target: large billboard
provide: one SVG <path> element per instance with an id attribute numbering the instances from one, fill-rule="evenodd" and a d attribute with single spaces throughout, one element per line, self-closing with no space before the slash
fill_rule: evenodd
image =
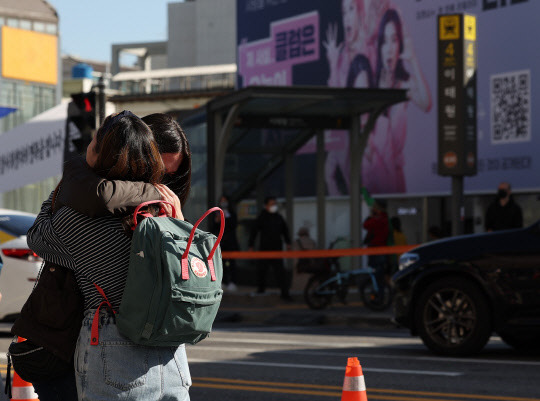
<path id="1" fill-rule="evenodd" d="M 537 18 L 540 13 L 540 2 L 530 0 L 246 0 L 237 0 L 238 83 L 240 87 L 251 85 L 324 85 L 340 87 L 402 88 L 408 90 L 408 101 L 390 108 L 378 119 L 375 129 L 370 135 L 362 164 L 362 182 L 373 194 L 416 195 L 449 193 L 450 178 L 437 175 L 437 92 L 438 76 L 437 65 L 438 15 L 463 13 L 477 16 L 477 128 L 478 144 L 477 175 L 465 178 L 465 190 L 471 192 L 493 192 L 500 181 L 509 181 L 515 190 L 540 190 L 540 137 L 533 132 L 540 122 L 540 114 L 531 114 L 534 103 L 533 94 L 539 92 L 540 81 L 535 79 L 535 74 L 540 73 L 540 59 L 534 38 L 540 34 Z M 328 195 L 346 195 L 348 191 L 348 132 L 331 131 L 326 133 L 327 148 L 325 176 Z M 313 150 L 312 144 L 303 149 L 304 154 Z"/>
<path id="2" fill-rule="evenodd" d="M 8 78 L 54 85 L 58 83 L 58 36 L 14 28 L 6 26 L 1 26 L 1 52 L 2 66 L 1 73 L 4 78 Z"/>

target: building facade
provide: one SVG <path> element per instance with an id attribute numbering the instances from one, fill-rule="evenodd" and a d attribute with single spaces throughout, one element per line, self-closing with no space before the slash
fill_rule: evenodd
<path id="1" fill-rule="evenodd" d="M 55 9 L 45 0 L 3 0 L 0 4 L 0 49 L 1 55 L 0 78 L 0 106 L 8 107 L 15 110 L 0 119 L 0 135 L 24 123 L 33 117 L 57 105 L 61 98 L 61 76 L 59 48 L 58 15 Z M 13 208 L 36 211 L 35 199 L 42 199 L 47 191 L 58 181 L 56 176 L 45 181 L 0 194 L 0 207 Z M 15 161 L 11 158 L 0 159 L 0 170 L 4 173 L 4 167 L 10 167 Z"/>

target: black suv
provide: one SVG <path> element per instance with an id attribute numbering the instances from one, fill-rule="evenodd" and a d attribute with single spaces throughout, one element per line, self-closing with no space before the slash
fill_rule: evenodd
<path id="1" fill-rule="evenodd" d="M 508 344 L 516 348 L 540 348 L 540 221 L 529 227 L 525 228 L 462 236 L 439 240 L 420 246 L 401 256 L 399 270 L 392 278 L 395 285 L 394 315 L 396 322 L 409 328 L 412 335 L 419 335 L 427 347 L 436 353 L 450 355 L 466 355 L 481 351 L 494 331 Z"/>

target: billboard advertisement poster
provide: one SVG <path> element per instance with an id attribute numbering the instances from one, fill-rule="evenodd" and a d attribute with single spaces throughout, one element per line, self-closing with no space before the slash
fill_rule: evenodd
<path id="1" fill-rule="evenodd" d="M 450 178 L 438 175 L 437 161 L 438 113 L 437 96 L 438 74 L 437 68 L 438 16 L 442 14 L 470 14 L 476 16 L 477 83 L 477 175 L 465 178 L 465 190 L 472 193 L 492 192 L 501 180 L 510 182 L 514 190 L 540 190 L 540 180 L 535 172 L 540 162 L 540 137 L 532 134 L 540 115 L 531 114 L 533 93 L 538 93 L 539 81 L 534 79 L 535 73 L 540 71 L 540 58 L 536 57 L 535 41 L 530 39 L 538 35 L 536 17 L 540 12 L 540 2 L 529 0 L 331 0 L 237 0 L 238 85 L 320 85 L 338 87 L 400 88 L 408 90 L 408 101 L 391 107 L 380 116 L 374 129 L 370 134 L 362 165 L 362 183 L 371 193 L 410 196 L 450 193 Z M 329 130 L 326 134 L 326 160 L 325 177 L 328 195 L 348 195 L 348 132 Z M 314 142 L 308 144 L 299 152 L 305 154 L 314 153 Z"/>

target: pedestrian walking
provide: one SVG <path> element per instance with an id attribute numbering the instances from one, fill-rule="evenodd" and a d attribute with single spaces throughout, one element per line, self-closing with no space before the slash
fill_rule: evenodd
<path id="1" fill-rule="evenodd" d="M 287 249 L 291 250 L 291 242 L 288 227 L 284 219 L 278 212 L 278 205 L 275 197 L 267 197 L 264 202 L 264 208 L 258 216 L 252 229 L 249 241 L 249 247 L 252 252 L 257 236 L 259 236 L 259 249 L 263 251 L 275 251 L 283 249 L 283 242 L 285 242 Z M 284 267 L 283 259 L 261 259 L 258 264 L 257 279 L 257 294 L 264 294 L 266 289 L 266 276 L 269 269 L 273 270 L 278 284 L 281 291 L 281 298 L 287 301 L 291 301 L 292 299 L 289 293 L 290 281 Z"/>
<path id="2" fill-rule="evenodd" d="M 222 239 L 220 245 L 222 251 L 239 251 L 239 245 L 236 232 L 237 228 L 237 215 L 231 202 L 228 196 L 222 195 L 218 203 L 219 207 L 223 210 L 225 217 L 225 227 Z M 223 262 L 223 281 L 224 289 L 231 291 L 237 291 L 236 278 L 236 259 L 225 259 Z M 220 231 L 221 225 L 221 217 L 216 213 L 212 232 L 217 235 Z"/>
<path id="3" fill-rule="evenodd" d="M 156 399 L 189 400 L 188 392 L 191 381 L 184 346 L 174 347 L 146 347 L 135 344 L 120 335 L 116 329 L 114 313 L 102 308 L 99 317 L 99 346 L 90 345 L 91 334 L 90 330 L 96 309 L 103 300 L 93 283 L 102 287 L 114 310 L 118 310 L 121 300 L 129 263 L 131 232 L 128 223 L 133 218 L 129 213 L 119 216 L 108 215 L 100 218 L 92 218 L 67 207 L 62 207 L 52 216 L 51 209 L 52 194 L 44 203 L 35 223 L 28 233 L 28 242 L 31 248 L 44 259 L 72 269 L 83 295 L 85 315 L 79 337 L 74 359 L 79 400 L 123 399 L 138 400 Z M 167 172 L 151 131 L 143 121 L 128 111 L 107 118 L 89 146 L 86 159 L 89 166 L 106 180 L 142 181 L 156 186 Z M 175 195 L 169 195 L 177 206 L 181 203 Z"/>
<path id="4" fill-rule="evenodd" d="M 521 228 L 523 225 L 522 209 L 515 201 L 511 193 L 511 185 L 507 182 L 501 182 L 498 187 L 498 191 L 496 197 L 488 207 L 485 218 L 485 227 L 486 231 L 493 231 L 517 228 Z"/>

